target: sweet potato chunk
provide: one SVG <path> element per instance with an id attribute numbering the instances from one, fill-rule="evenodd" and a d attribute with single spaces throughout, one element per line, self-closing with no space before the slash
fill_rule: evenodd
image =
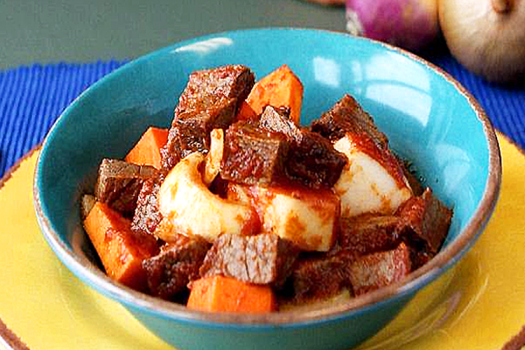
<path id="1" fill-rule="evenodd" d="M 125 161 L 131 163 L 139 165 L 147 165 L 155 167 L 156 169 L 160 169 L 162 164 L 160 151 L 167 141 L 168 135 L 168 130 L 151 127 L 150 126 L 135 145 L 125 157 Z"/>
<path id="2" fill-rule="evenodd" d="M 187 305 L 188 308 L 204 311 L 223 312 L 250 313 L 263 313 L 276 311 L 277 304 L 271 287 L 251 284 L 227 277 L 219 276 L 213 276 L 200 279 L 193 282 L 191 286 L 191 291 Z"/>
<path id="3" fill-rule="evenodd" d="M 303 91 L 303 86 L 299 79 L 286 64 L 279 68 L 263 78 L 254 85 L 245 102 L 241 105 L 241 109 L 239 113 L 238 118 L 242 120 L 248 119 L 252 119 L 262 113 L 264 108 L 268 105 L 276 107 L 286 107 L 290 108 L 290 117 L 298 126 L 300 123 L 300 119 Z"/>
<path id="4" fill-rule="evenodd" d="M 108 275 L 113 279 L 130 287 L 140 290 L 147 290 L 146 276 L 142 267 L 142 261 L 157 253 L 157 248 L 156 240 L 151 236 L 133 232 L 130 227 L 131 223 L 104 203 L 97 202 L 93 207 L 84 222 L 84 227 L 95 248 Z"/>

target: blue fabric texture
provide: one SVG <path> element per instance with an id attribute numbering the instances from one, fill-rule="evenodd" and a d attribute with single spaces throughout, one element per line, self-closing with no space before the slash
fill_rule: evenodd
<path id="1" fill-rule="evenodd" d="M 49 130 L 62 111 L 84 90 L 102 77 L 126 62 L 113 61 L 98 62 L 83 64 L 70 64 L 62 63 L 45 65 L 35 64 L 29 67 L 24 66 L 0 72 L 0 177 L 4 174 L 17 160 L 31 149 L 41 143 Z"/>
<path id="2" fill-rule="evenodd" d="M 37 64 L 0 71 L 0 177 L 21 157 L 31 149 L 41 143 L 54 122 L 68 104 L 94 82 L 127 62 L 111 60 L 80 64 L 61 63 L 45 65 Z M 466 70 L 448 54 L 428 58 L 454 77 L 468 89 L 481 103 L 496 128 L 508 136 L 518 145 L 525 149 L 525 86 L 510 88 L 494 85 L 486 82 Z"/>

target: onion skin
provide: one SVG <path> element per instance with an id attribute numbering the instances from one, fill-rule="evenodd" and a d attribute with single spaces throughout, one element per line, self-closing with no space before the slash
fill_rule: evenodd
<path id="1" fill-rule="evenodd" d="M 346 0 L 305 0 L 327 6 L 344 6 Z"/>
<path id="2" fill-rule="evenodd" d="M 445 40 L 453 56 L 468 69 L 489 81 L 503 83 L 523 82 L 525 78 L 525 0 L 439 0 L 439 19 Z"/>
<path id="3" fill-rule="evenodd" d="M 439 32 L 439 26 L 437 4 L 436 0 L 347 0 L 346 6 L 347 14 L 347 28 L 352 34 L 359 35 L 389 43 L 413 51 L 418 51 L 424 48 L 438 36 Z"/>

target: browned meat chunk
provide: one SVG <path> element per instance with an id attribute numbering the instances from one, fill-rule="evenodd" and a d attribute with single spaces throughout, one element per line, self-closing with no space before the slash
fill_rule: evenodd
<path id="1" fill-rule="evenodd" d="M 132 216 L 135 209 L 138 196 L 144 182 L 155 174 L 155 168 L 148 166 L 141 166 L 114 159 L 104 159 L 99 168 L 97 182 L 95 188 L 95 195 L 98 201 L 105 203 L 113 209 L 121 213 L 125 216 Z"/>
<path id="2" fill-rule="evenodd" d="M 324 255 L 316 257 L 312 257 L 300 260 L 295 264 L 290 280 L 293 287 L 293 293 L 295 302 L 307 302 L 325 299 L 335 295 L 344 289 L 350 289 L 349 269 L 350 263 L 355 259 L 351 254 L 341 251 L 334 255 Z"/>
<path id="3" fill-rule="evenodd" d="M 400 220 L 398 216 L 372 216 L 366 215 L 353 218 L 342 218 L 338 244 L 339 248 L 357 255 L 363 255 L 393 249 L 401 242 L 396 230 L 398 224 Z"/>
<path id="4" fill-rule="evenodd" d="M 330 188 L 337 182 L 344 167 L 347 163 L 347 159 L 345 155 L 335 150 L 330 142 L 319 134 L 306 130 L 302 130 L 300 141 L 291 146 L 289 157 L 286 168 L 287 176 L 294 180 L 302 182 L 305 185 L 312 188 L 319 188 L 321 187 Z"/>
<path id="5" fill-rule="evenodd" d="M 375 253 L 359 257 L 349 265 L 349 275 L 354 294 L 358 296 L 385 286 L 392 284 L 401 280 L 407 276 L 411 270 L 411 264 L 409 248 L 402 242 L 396 249 L 384 252 Z"/>
<path id="6" fill-rule="evenodd" d="M 280 287 L 284 282 L 291 272 L 291 268 L 296 259 L 299 251 L 291 242 L 282 239 L 278 236 L 273 234 L 261 234 L 253 236 L 242 236 L 230 234 L 224 234 L 219 237 L 208 252 L 200 270 L 201 277 L 219 275 L 236 278 L 241 281 L 257 284 L 270 284 L 276 287 Z"/>
<path id="7" fill-rule="evenodd" d="M 153 234 L 162 219 L 162 215 L 159 210 L 158 206 L 157 197 L 160 187 L 165 176 L 164 171 L 158 171 L 152 178 L 145 181 L 138 196 L 137 203 L 132 222 L 132 230 L 150 234 Z"/>
<path id="8" fill-rule="evenodd" d="M 410 250 L 410 254 L 412 271 L 414 271 L 427 263 L 432 259 L 435 254 L 430 253 L 417 247 L 416 248 L 412 247 L 409 246 Z"/>
<path id="9" fill-rule="evenodd" d="M 209 134 L 213 128 L 227 128 L 234 120 L 239 106 L 249 93 L 254 83 L 254 76 L 250 69 L 241 65 L 229 65 L 208 70 L 196 71 L 190 75 L 188 84 L 180 97 L 178 106 L 176 107 L 166 146 L 162 149 L 163 167 L 169 170 L 182 158 L 195 151 L 208 152 L 210 143 Z"/>
<path id="10" fill-rule="evenodd" d="M 264 110 L 260 117 L 260 127 L 269 131 L 274 132 L 281 133 L 285 135 L 288 139 L 292 140 L 299 141 L 301 137 L 301 129 L 291 120 L 289 116 L 290 110 L 284 107 L 277 108 L 272 106 L 267 106 Z"/>
<path id="11" fill-rule="evenodd" d="M 209 150 L 210 144 L 209 135 L 212 129 L 217 128 L 226 128 L 232 122 L 236 112 L 236 99 L 229 99 L 225 98 L 217 100 L 214 105 L 207 106 L 206 104 L 191 106 L 196 109 L 183 110 L 178 114 L 170 130 L 169 134 L 168 145 L 175 143 L 181 159 L 195 151 L 205 153 Z"/>
<path id="12" fill-rule="evenodd" d="M 388 148 L 388 140 L 386 136 L 378 130 L 372 117 L 366 112 L 362 108 L 354 98 L 347 94 L 345 94 L 342 99 L 335 104 L 330 110 L 322 115 L 320 119 L 314 121 L 311 126 L 311 130 L 320 134 L 334 142 L 343 137 L 348 132 L 360 134 L 365 133 L 369 135 L 377 146 L 383 149 Z"/>
<path id="13" fill-rule="evenodd" d="M 221 169 L 221 176 L 223 179 L 246 184 L 269 184 L 273 182 L 284 175 L 284 166 L 285 160 L 288 154 L 289 144 L 284 135 L 277 133 L 268 132 L 245 122 L 239 122 L 234 124 L 226 131 Z"/>
<path id="14" fill-rule="evenodd" d="M 432 254 L 437 253 L 447 235 L 451 221 L 452 211 L 434 196 L 430 188 L 426 188 L 423 194 L 418 197 L 412 197 L 399 208 L 398 212 L 401 219 L 396 230 L 403 236 L 410 241 L 422 243 L 422 247 Z"/>
<path id="15" fill-rule="evenodd" d="M 186 236 L 179 235 L 177 239 L 162 247 L 159 254 L 143 261 L 143 267 L 146 273 L 149 289 L 152 294 L 168 300 L 172 299 L 179 293 L 185 290 L 189 282 L 199 278 L 199 268 L 209 248 L 209 244 L 204 240 L 197 238 L 190 238 Z"/>
<path id="16" fill-rule="evenodd" d="M 345 156 L 333 148 L 332 144 L 322 136 L 309 130 L 298 128 L 282 109 L 277 109 L 268 105 L 261 116 L 260 123 L 261 127 L 271 131 L 281 133 L 287 136 L 290 140 L 290 150 L 286 165 L 286 174 L 291 180 L 299 182 L 311 188 L 332 187 L 339 178 L 341 172 L 347 161 Z"/>
<path id="17" fill-rule="evenodd" d="M 407 180 L 412 191 L 415 196 L 419 196 L 423 194 L 425 188 L 424 188 L 419 179 L 416 175 L 416 170 L 415 172 L 414 167 L 410 162 L 403 159 L 396 155 L 396 157 L 403 171 L 404 175 Z"/>

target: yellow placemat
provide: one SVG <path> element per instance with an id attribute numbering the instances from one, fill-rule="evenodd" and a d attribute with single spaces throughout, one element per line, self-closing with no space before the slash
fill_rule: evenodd
<path id="1" fill-rule="evenodd" d="M 525 323 L 525 184 L 522 177 L 525 172 L 525 156 L 504 138 L 499 136 L 503 162 L 503 182 L 499 203 L 485 233 L 458 266 L 417 295 L 395 320 L 379 334 L 360 348 L 364 349 L 394 349 L 493 350 L 500 349 Z M 102 296 L 76 279 L 57 259 L 40 233 L 35 216 L 32 201 L 32 179 L 37 156 L 33 154 L 22 162 L 0 189 L 0 282 L 0 319 L 33 350 L 46 349 L 171 349 L 168 345 L 153 335 L 118 304 Z"/>

